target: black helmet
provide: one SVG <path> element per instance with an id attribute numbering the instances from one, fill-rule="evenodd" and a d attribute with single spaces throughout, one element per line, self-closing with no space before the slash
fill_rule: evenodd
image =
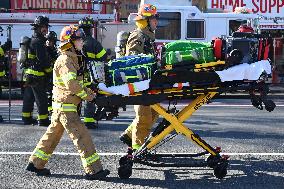
<path id="1" fill-rule="evenodd" d="M 81 19 L 80 18 L 78 25 L 80 28 L 90 28 L 94 27 L 95 22 L 94 22 L 93 18 L 89 17 L 85 17 Z"/>
<path id="2" fill-rule="evenodd" d="M 57 37 L 57 34 L 53 31 L 49 31 L 47 35 L 46 34 L 46 39 L 55 41 L 59 41 Z"/>
<path id="3" fill-rule="evenodd" d="M 40 16 L 37 16 L 34 21 L 31 25 L 35 27 L 43 26 L 47 26 L 47 27 L 51 26 L 49 24 L 49 18 L 44 15 Z"/>

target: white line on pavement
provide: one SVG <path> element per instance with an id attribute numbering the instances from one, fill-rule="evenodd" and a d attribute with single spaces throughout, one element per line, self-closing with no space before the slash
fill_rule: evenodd
<path id="1" fill-rule="evenodd" d="M 206 106 L 209 107 L 253 107 L 252 105 L 248 105 L 240 104 L 241 105 L 235 104 L 207 104 L 209 105 L 204 105 L 206 108 Z M 281 104 L 281 105 L 276 104 L 276 107 L 284 107 L 284 105 Z M 184 104 L 180 104 L 176 105 L 177 107 L 184 106 L 186 105 Z"/>
<path id="2" fill-rule="evenodd" d="M 208 104 L 203 106 L 212 107 L 252 107 L 252 105 L 246 104 Z M 186 104 L 182 103 L 184 104 L 178 104 L 174 106 L 181 107 L 188 105 Z M 5 105 L 7 104 L 0 104 L 0 107 L 7 107 L 8 105 L 9 104 Z M 277 107 L 284 107 L 284 104 L 276 104 Z"/>
<path id="3" fill-rule="evenodd" d="M 237 156 L 284 156 L 284 153 L 257 153 L 251 152 L 253 153 L 221 153 L 222 155 Z M 31 152 L 0 152 L 0 155 L 30 155 L 33 153 Z M 122 156 L 126 154 L 127 153 L 97 153 L 101 156 Z M 57 155 L 68 156 L 66 155 L 73 156 L 77 156 L 80 154 L 76 153 L 72 153 L 58 152 L 54 152 L 53 154 Z M 192 153 L 172 153 L 172 155 L 185 154 L 194 154 Z M 165 153 L 158 153 L 161 154 L 167 154 Z"/>

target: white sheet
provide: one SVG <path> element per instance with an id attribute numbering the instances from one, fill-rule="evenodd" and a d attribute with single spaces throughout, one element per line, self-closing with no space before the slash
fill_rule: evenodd
<path id="1" fill-rule="evenodd" d="M 104 91 L 107 92 L 118 95 L 120 94 L 125 96 L 129 96 L 130 94 L 130 92 L 128 84 L 126 84 L 118 86 L 106 87 L 107 86 L 103 83 L 99 83 L 98 87 L 99 89 Z M 148 89 L 149 87 L 150 80 L 146 80 L 142 81 L 133 83 L 135 93 L 136 92 L 138 92 L 143 91 Z"/>
<path id="2" fill-rule="evenodd" d="M 243 64 L 237 65 L 222 71 L 216 71 L 216 72 L 219 76 L 222 82 L 228 81 L 241 80 L 258 80 L 260 76 L 264 71 L 268 74 L 271 74 L 271 66 L 268 60 L 263 60 L 261 61 L 250 64 L 245 63 Z M 116 95 L 120 95 L 129 96 L 130 94 L 129 85 L 127 84 L 122 85 L 118 86 L 108 87 L 103 83 L 100 83 L 98 86 L 99 89 Z M 135 92 L 138 92 L 143 91 L 148 89 L 149 87 L 150 80 L 146 80 L 142 81 L 133 83 L 134 88 L 133 86 Z M 183 83 L 182 86 L 189 86 L 189 83 Z M 178 87 L 178 84 L 176 84 L 172 87 Z"/>
<path id="3" fill-rule="evenodd" d="M 249 64 L 245 63 L 243 64 L 237 65 L 222 71 L 216 71 L 216 72 L 219 76 L 222 82 L 228 81 L 241 80 L 258 80 L 260 76 L 264 71 L 268 74 L 271 74 L 271 66 L 268 60 L 264 60 Z"/>

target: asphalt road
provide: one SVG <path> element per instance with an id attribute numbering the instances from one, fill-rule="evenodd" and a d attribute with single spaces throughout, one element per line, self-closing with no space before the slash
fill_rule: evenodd
<path id="1" fill-rule="evenodd" d="M 272 113 L 262 110 L 258 110 L 250 106 L 248 100 L 230 100 L 222 99 L 205 106 L 198 110 L 185 124 L 199 135 L 212 146 L 222 146 L 223 152 L 230 155 L 230 164 L 227 175 L 222 181 L 213 176 L 213 170 L 209 168 L 162 168 L 152 167 L 135 164 L 131 178 L 125 180 L 118 178 L 117 171 L 119 158 L 126 150 L 126 146 L 119 141 L 119 135 L 128 125 L 134 117 L 133 109 L 129 105 L 126 112 L 121 112 L 117 119 L 110 121 L 102 121 L 97 130 L 90 130 L 92 136 L 105 167 L 111 170 L 110 177 L 105 181 L 88 181 L 83 178 L 83 172 L 79 156 L 69 137 L 65 134 L 47 166 L 53 174 L 49 177 L 38 177 L 24 170 L 29 156 L 33 150 L 46 128 L 35 126 L 25 126 L 21 124 L 20 119 L 21 101 L 12 101 L 11 123 L 6 121 L 0 125 L 0 188 L 126 188 L 250 188 L 284 188 L 284 99 L 274 100 L 278 106 Z M 161 153 L 191 153 L 203 151 L 182 136 L 178 136 L 157 150 Z M 0 101 L 0 114 L 7 120 L 7 101 Z M 184 160 L 176 158 L 170 161 L 177 163 Z M 193 161 L 191 158 L 185 161 Z"/>

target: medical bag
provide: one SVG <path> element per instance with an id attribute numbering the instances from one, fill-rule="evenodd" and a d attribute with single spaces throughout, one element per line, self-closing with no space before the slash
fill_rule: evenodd
<path id="1" fill-rule="evenodd" d="M 177 42 L 172 42 L 165 45 L 164 49 L 162 51 L 162 66 L 164 66 L 171 65 L 175 67 L 178 66 L 187 66 L 194 65 L 200 63 L 205 63 L 215 61 L 214 53 L 213 52 L 213 48 L 210 43 L 197 42 L 189 41 L 175 41 Z"/>
<path id="2" fill-rule="evenodd" d="M 153 74 L 157 69 L 157 65 L 154 57 L 150 55 L 146 55 L 142 54 L 141 55 L 137 55 L 127 56 L 116 59 L 113 60 L 109 62 L 106 71 L 106 84 L 109 88 L 109 86 L 114 86 L 121 85 L 127 83 L 132 83 L 145 80 L 150 79 Z"/>

